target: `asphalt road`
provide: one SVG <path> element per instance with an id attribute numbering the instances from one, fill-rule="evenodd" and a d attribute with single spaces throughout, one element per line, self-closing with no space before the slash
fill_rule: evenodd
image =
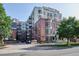
<path id="1" fill-rule="evenodd" d="M 16 44 L 18 45 L 14 44 L 16 45 L 7 45 L 7 48 L 3 49 L 0 49 L 0 56 L 79 56 L 79 47 L 63 48 L 63 49 L 49 46 L 48 48 L 47 46 L 43 47 L 45 46 L 41 47 L 34 44 L 28 44 L 30 45 L 22 44 Z"/>

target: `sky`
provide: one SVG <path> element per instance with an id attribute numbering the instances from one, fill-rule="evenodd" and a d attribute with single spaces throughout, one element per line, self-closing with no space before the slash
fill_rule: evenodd
<path id="1" fill-rule="evenodd" d="M 19 20 L 26 21 L 31 14 L 33 9 L 35 6 L 40 7 L 44 6 L 56 9 L 60 11 L 61 14 L 62 12 L 62 17 L 75 16 L 78 20 L 79 18 L 79 4 L 75 3 L 4 3 L 3 6 L 4 7 L 7 14 L 7 15 L 12 17 L 13 18 L 17 18 Z"/>

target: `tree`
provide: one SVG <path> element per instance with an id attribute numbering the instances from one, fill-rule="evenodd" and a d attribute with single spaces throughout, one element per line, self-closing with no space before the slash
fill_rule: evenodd
<path id="1" fill-rule="evenodd" d="M 4 38 L 10 35 L 11 29 L 10 30 L 12 21 L 10 17 L 11 16 L 7 16 L 5 10 L 6 9 L 4 9 L 2 4 L 0 4 L 0 44 L 2 45 L 4 43 L 3 40 Z"/>
<path id="2" fill-rule="evenodd" d="M 79 38 L 79 20 L 76 20 L 75 27 L 74 25 L 75 30 L 74 35 L 75 33 L 75 37 Z"/>
<path id="3" fill-rule="evenodd" d="M 60 38 L 67 38 L 67 45 L 69 45 L 70 39 L 71 39 L 75 36 L 76 36 L 75 30 L 77 29 L 75 29 L 77 22 L 75 21 L 75 17 L 70 17 L 66 18 L 63 18 L 63 19 L 60 24 L 58 29 L 58 33 Z"/>

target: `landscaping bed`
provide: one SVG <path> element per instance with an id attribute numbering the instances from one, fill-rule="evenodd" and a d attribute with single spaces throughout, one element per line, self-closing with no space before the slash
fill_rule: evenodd
<path id="1" fill-rule="evenodd" d="M 79 46 L 79 42 L 71 42 L 70 41 L 69 46 L 67 44 L 67 43 L 60 44 L 54 45 L 51 46 L 59 47 L 74 47 Z"/>

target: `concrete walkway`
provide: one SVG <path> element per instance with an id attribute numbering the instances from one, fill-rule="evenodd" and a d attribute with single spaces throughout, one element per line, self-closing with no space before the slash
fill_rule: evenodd
<path id="1" fill-rule="evenodd" d="M 6 45 L 4 49 L 0 49 L 0 54 L 4 54 L 11 53 L 21 52 L 25 52 L 25 50 L 20 50 L 23 48 L 29 48 L 35 46 L 35 44 L 9 44 L 11 45 Z"/>

